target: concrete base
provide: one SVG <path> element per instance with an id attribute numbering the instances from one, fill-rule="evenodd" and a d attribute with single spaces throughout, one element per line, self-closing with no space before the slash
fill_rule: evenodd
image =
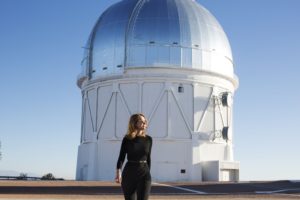
<path id="1" fill-rule="evenodd" d="M 228 181 L 235 182 L 239 181 L 239 162 L 229 161 L 221 161 L 215 160 L 217 161 L 208 161 L 202 162 L 202 175 L 203 173 L 202 181 Z"/>

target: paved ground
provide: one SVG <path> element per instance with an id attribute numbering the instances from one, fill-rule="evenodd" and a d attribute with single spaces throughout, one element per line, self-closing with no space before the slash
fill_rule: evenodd
<path id="1" fill-rule="evenodd" d="M 152 187 L 150 200 L 159 200 L 170 199 L 174 200 L 181 199 L 196 199 L 221 200 L 230 199 L 239 200 L 262 199 L 279 199 L 283 200 L 292 199 L 300 199 L 300 182 L 286 181 L 275 181 L 273 182 L 250 182 L 228 183 L 153 183 Z M 26 199 L 62 199 L 69 200 L 86 199 L 91 200 L 96 199 L 123 200 L 122 191 L 119 184 L 108 182 L 89 182 L 67 181 L 2 181 L 0 183 L 0 199 L 16 199 L 21 200 Z"/>

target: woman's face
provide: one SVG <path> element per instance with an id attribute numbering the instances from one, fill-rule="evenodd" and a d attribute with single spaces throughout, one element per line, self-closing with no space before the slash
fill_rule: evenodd
<path id="1" fill-rule="evenodd" d="M 141 116 L 140 116 L 136 124 L 136 129 L 139 130 L 145 130 L 147 127 L 147 122 L 145 118 Z"/>

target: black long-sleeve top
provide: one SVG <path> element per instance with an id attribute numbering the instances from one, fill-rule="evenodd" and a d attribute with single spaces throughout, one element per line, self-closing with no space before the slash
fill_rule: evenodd
<path id="1" fill-rule="evenodd" d="M 150 170 L 151 162 L 151 157 L 152 139 L 150 136 L 146 135 L 145 137 L 138 136 L 133 139 L 130 139 L 126 137 L 123 138 L 120 151 L 119 157 L 117 163 L 117 169 L 121 169 L 125 159 L 126 153 L 127 155 L 127 160 L 130 161 L 147 161 L 147 163 Z"/>

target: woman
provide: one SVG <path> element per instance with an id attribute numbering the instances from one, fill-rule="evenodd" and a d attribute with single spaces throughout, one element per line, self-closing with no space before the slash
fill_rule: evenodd
<path id="1" fill-rule="evenodd" d="M 146 200 L 148 199 L 151 187 L 151 179 L 150 168 L 151 162 L 150 155 L 151 157 L 152 139 L 150 136 L 146 135 L 147 121 L 143 114 L 135 114 L 130 117 L 127 133 L 122 141 L 119 157 L 117 163 L 116 177 L 115 180 L 117 183 L 121 183 L 122 189 L 124 194 L 125 200 L 132 200 L 137 198 L 137 200 Z M 121 176 L 121 171 L 125 158 L 127 153 L 127 162 L 125 166 Z"/>

